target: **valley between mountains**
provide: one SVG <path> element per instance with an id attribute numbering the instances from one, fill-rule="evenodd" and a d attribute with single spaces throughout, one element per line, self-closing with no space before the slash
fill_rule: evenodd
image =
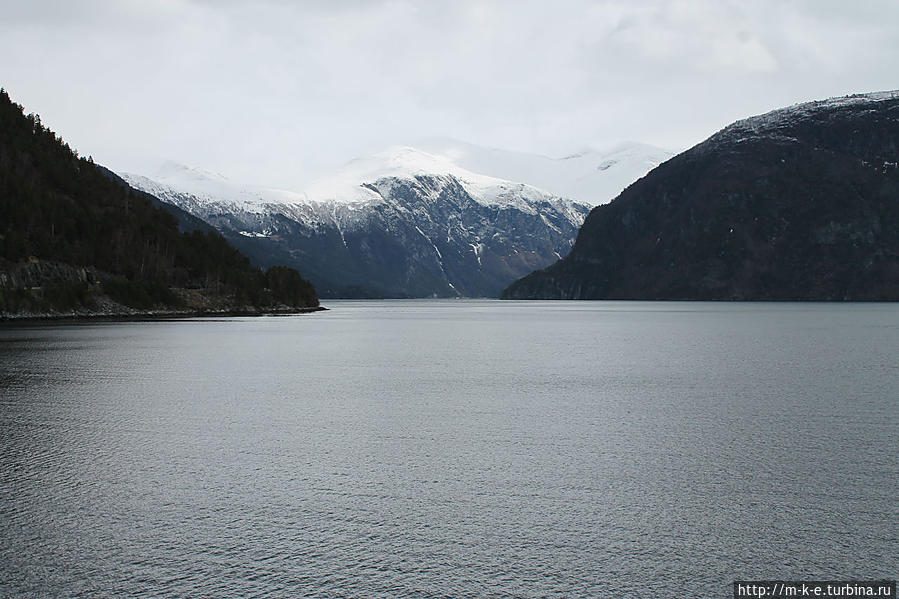
<path id="1" fill-rule="evenodd" d="M 168 162 L 153 178 L 124 172 L 121 176 L 130 184 L 209 223 L 260 266 L 285 265 L 297 268 L 313 283 L 322 297 L 497 297 L 506 286 L 533 271 L 544 268 L 568 254 L 583 220 L 593 205 L 609 201 L 629 183 L 672 155 L 668 151 L 640 144 L 622 144 L 606 152 L 586 152 L 560 159 L 483 148 L 450 140 L 432 140 L 423 144 L 432 151 L 397 146 L 375 155 L 351 161 L 338 172 L 311 184 L 305 191 L 297 192 L 235 184 L 219 174 Z M 539 187 L 564 190 L 565 196 Z M 482 173 L 501 173 L 513 180 Z"/>
<path id="2" fill-rule="evenodd" d="M 899 93 L 886 91 L 799 104 L 736 122 L 679 155 L 651 146 L 626 142 L 603 152 L 586 151 L 558 159 L 485 148 L 448 139 L 424 141 L 419 148 L 399 146 L 354 161 L 297 191 L 239 184 L 211 171 L 170 162 L 151 176 L 110 171 L 82 157 L 3 92 L 2 117 L 6 134 L 0 141 L 0 183 L 3 187 L 0 271 L 0 316 L 158 313 L 255 313 L 316 308 L 320 298 L 440 298 L 710 300 L 899 301 Z"/>

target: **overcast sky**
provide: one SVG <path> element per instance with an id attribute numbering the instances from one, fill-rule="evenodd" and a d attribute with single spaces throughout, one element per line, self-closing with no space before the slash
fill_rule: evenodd
<path id="1" fill-rule="evenodd" d="M 355 156 L 429 137 L 451 137 L 489 146 L 556 156 L 629 139 L 684 150 L 734 120 L 797 102 L 859 92 L 899 88 L 899 3 L 894 0 L 721 0 L 673 2 L 626 0 L 481 1 L 275 0 L 0 0 L 0 86 L 81 152 L 114 169 L 150 174 L 167 158 L 219 171 L 238 181 L 292 187 Z"/>

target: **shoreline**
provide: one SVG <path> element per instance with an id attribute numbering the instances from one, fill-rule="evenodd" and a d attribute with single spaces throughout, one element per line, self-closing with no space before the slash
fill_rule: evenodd
<path id="1" fill-rule="evenodd" d="M 265 310 L 233 309 L 213 310 L 209 309 L 191 310 L 152 310 L 121 312 L 89 312 L 51 313 L 37 314 L 33 313 L 11 314 L 0 314 L 0 325 L 14 323 L 33 323 L 66 321 L 70 322 L 85 321 L 115 322 L 173 320 L 192 318 L 220 317 L 263 316 L 282 316 L 312 313 L 329 310 L 322 306 L 304 308 L 288 308 Z"/>

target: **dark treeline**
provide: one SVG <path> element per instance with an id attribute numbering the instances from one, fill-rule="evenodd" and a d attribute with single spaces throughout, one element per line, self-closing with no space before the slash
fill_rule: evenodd
<path id="1" fill-rule="evenodd" d="M 149 199 L 112 179 L 89 158 L 82 158 L 41 122 L 37 115 L 25 115 L 22 107 L 12 102 L 7 93 L 0 89 L 0 272 L 11 272 L 19 265 L 47 261 L 89 270 L 95 279 L 71 282 L 47 281 L 39 299 L 10 283 L 0 286 L 0 312 L 39 308 L 64 309 L 91 304 L 92 285 L 117 302 L 135 308 L 184 308 L 186 294 L 177 294 L 172 289 L 191 290 L 234 308 L 250 307 L 263 308 L 279 304 L 295 307 L 318 306 L 315 289 L 292 268 L 272 268 L 266 273 L 250 265 L 249 260 L 216 233 L 196 231 L 181 234 L 175 217 L 153 206 Z"/>

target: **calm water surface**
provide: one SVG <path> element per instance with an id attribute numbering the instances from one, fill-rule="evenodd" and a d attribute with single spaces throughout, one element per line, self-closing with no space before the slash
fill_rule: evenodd
<path id="1" fill-rule="evenodd" d="M 435 301 L 332 302 L 328 313 L 292 317 L 0 327 L 0 596 L 275 597 L 730 597 L 733 579 L 871 579 L 899 575 L 899 305 L 883 305 Z"/>

